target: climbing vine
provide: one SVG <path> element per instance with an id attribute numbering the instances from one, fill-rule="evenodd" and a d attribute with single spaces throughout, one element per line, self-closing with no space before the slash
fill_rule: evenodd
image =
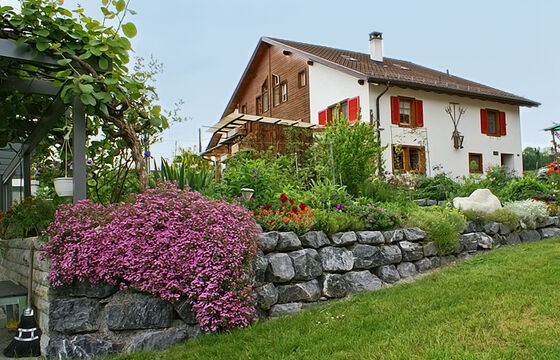
<path id="1" fill-rule="evenodd" d="M 175 118 L 173 113 L 164 112 L 157 103 L 158 98 L 152 81 L 155 72 L 141 70 L 136 67 L 129 68 L 131 45 L 130 41 L 137 33 L 136 26 L 126 18 L 135 12 L 128 8 L 129 3 L 124 0 L 101 0 L 101 10 L 104 16 L 101 21 L 88 16 L 81 7 L 71 10 L 62 7 L 58 1 L 46 0 L 24 0 L 19 13 L 9 6 L 0 6 L 0 38 L 11 39 L 18 45 L 27 45 L 33 48 L 34 55 L 49 55 L 58 59 L 57 65 L 40 67 L 36 65 L 11 63 L 4 67 L 0 76 L 37 77 L 52 80 L 54 85 L 61 87 L 60 96 L 64 104 L 71 104 L 76 97 L 84 104 L 88 119 L 88 130 L 95 135 L 99 130 L 107 138 L 121 138 L 130 151 L 141 191 L 147 190 L 148 183 L 142 139 L 157 134 L 169 126 L 168 119 Z"/>

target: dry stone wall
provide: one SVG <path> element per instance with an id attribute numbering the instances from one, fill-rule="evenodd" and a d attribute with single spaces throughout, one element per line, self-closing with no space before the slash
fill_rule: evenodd
<path id="1" fill-rule="evenodd" d="M 309 307 L 364 291 L 374 291 L 425 272 L 498 247 L 560 236 L 560 217 L 549 217 L 539 224 L 538 229 L 515 232 L 506 225 L 490 222 L 483 225 L 469 222 L 452 254 L 441 256 L 435 243 L 426 240 L 426 233 L 417 227 L 387 231 L 365 231 L 336 233 L 329 237 L 321 231 L 314 231 L 298 236 L 292 232 L 268 232 L 259 234 L 260 252 L 254 264 L 255 299 L 260 320 L 297 313 Z M 48 262 L 35 260 L 34 306 L 38 309 L 40 327 L 43 331 L 43 353 L 49 358 L 95 359 L 112 353 L 118 353 L 165 348 L 200 334 L 200 328 L 187 300 L 170 303 L 153 296 L 131 290 L 122 290 L 107 284 L 80 283 L 53 289 L 47 283 Z M 12 280 L 26 286 L 29 247 L 40 248 L 38 239 L 20 239 L 8 242 L 0 261 L 0 278 Z"/>

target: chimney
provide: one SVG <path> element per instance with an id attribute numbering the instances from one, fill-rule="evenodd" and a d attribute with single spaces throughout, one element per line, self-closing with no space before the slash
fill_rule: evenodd
<path id="1" fill-rule="evenodd" d="M 380 32 L 373 32 L 369 34 L 370 50 L 370 58 L 375 61 L 382 62 L 383 62 L 382 39 L 382 33 Z"/>

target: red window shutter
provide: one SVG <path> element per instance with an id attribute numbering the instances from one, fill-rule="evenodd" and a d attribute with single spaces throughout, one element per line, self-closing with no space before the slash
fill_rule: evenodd
<path id="1" fill-rule="evenodd" d="M 391 122 L 392 124 L 396 124 L 398 125 L 400 121 L 400 109 L 399 98 L 392 95 L 391 100 Z"/>
<path id="2" fill-rule="evenodd" d="M 505 136 L 506 134 L 506 125 L 505 112 L 499 112 L 499 124 L 500 134 L 501 136 Z"/>
<path id="3" fill-rule="evenodd" d="M 327 121 L 327 109 L 323 110 L 318 113 L 318 117 L 319 125 L 326 125 Z"/>
<path id="4" fill-rule="evenodd" d="M 488 133 L 488 120 L 487 111 L 486 109 L 482 109 L 480 110 L 481 118 L 481 133 L 486 134 Z"/>
<path id="5" fill-rule="evenodd" d="M 423 127 L 424 124 L 423 119 L 423 102 L 420 100 L 415 100 L 415 109 L 416 125 L 419 127 Z"/>
<path id="6" fill-rule="evenodd" d="M 348 118 L 350 123 L 353 123 L 358 120 L 359 106 L 359 97 L 355 97 L 348 100 Z"/>

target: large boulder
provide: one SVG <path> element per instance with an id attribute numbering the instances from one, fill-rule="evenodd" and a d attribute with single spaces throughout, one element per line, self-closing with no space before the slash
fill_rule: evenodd
<path id="1" fill-rule="evenodd" d="M 173 308 L 170 303 L 151 295 L 126 291 L 118 294 L 113 297 L 105 307 L 105 314 L 107 326 L 110 330 L 127 330 L 165 328 L 171 325 L 173 314 Z"/>
<path id="2" fill-rule="evenodd" d="M 402 254 L 402 261 L 413 261 L 421 259 L 424 255 L 423 249 L 422 245 L 408 241 L 400 241 L 399 244 Z"/>
<path id="3" fill-rule="evenodd" d="M 302 303 L 289 303 L 285 304 L 277 304 L 271 307 L 269 314 L 270 317 L 278 317 L 295 314 L 301 311 L 302 309 Z"/>
<path id="4" fill-rule="evenodd" d="M 325 246 L 329 245 L 329 239 L 327 235 L 322 231 L 310 231 L 300 236 L 300 240 L 303 246 L 309 248 L 314 248 L 316 249 Z"/>
<path id="5" fill-rule="evenodd" d="M 340 298 L 345 297 L 348 293 L 348 285 L 345 277 L 341 274 L 330 274 L 328 273 L 323 275 L 321 279 L 322 287 L 322 292 L 324 296 L 331 298 Z"/>
<path id="6" fill-rule="evenodd" d="M 50 319 L 49 324 L 51 330 L 62 333 L 72 334 L 96 331 L 99 327 L 97 320 L 100 306 L 98 300 L 86 298 L 57 298 L 50 303 L 49 314 Z"/>
<path id="7" fill-rule="evenodd" d="M 171 329 L 157 330 L 151 330 L 139 332 L 128 341 L 128 345 L 124 351 L 129 353 L 142 350 L 146 351 L 151 350 L 163 350 L 171 346 L 179 343 L 187 339 L 187 330 L 182 328 L 169 328 Z"/>
<path id="8" fill-rule="evenodd" d="M 365 271 L 355 271 L 346 273 L 343 275 L 346 281 L 348 293 L 352 294 L 364 291 L 372 291 L 381 288 L 382 282 L 379 278 L 368 271 L 364 270 Z"/>
<path id="9" fill-rule="evenodd" d="M 358 240 L 356 233 L 352 231 L 348 231 L 350 232 L 339 232 L 332 235 L 332 243 L 337 246 L 345 246 L 350 245 L 357 242 Z"/>
<path id="10" fill-rule="evenodd" d="M 344 272 L 352 270 L 354 263 L 353 253 L 351 251 L 344 248 L 329 247 L 320 248 L 319 253 L 322 262 L 322 266 L 324 271 L 336 272 Z"/>
<path id="11" fill-rule="evenodd" d="M 379 267 L 376 272 L 377 276 L 382 280 L 387 283 L 393 283 L 399 280 L 400 279 L 400 275 L 397 269 L 394 265 L 385 265 Z"/>
<path id="12" fill-rule="evenodd" d="M 300 249 L 302 245 L 300 240 L 298 236 L 293 232 L 278 232 L 278 242 L 276 248 L 279 251 L 286 251 Z"/>
<path id="13" fill-rule="evenodd" d="M 358 238 L 358 242 L 362 244 L 372 244 L 377 245 L 385 243 L 385 239 L 383 235 L 380 231 L 359 231 L 357 232 L 356 233 Z"/>
<path id="14" fill-rule="evenodd" d="M 463 211 L 468 210 L 472 210 L 478 213 L 489 213 L 493 212 L 502 208 L 501 204 L 498 198 L 488 189 L 477 189 L 468 197 L 457 197 L 453 199 L 453 205 L 454 207 Z"/>
<path id="15" fill-rule="evenodd" d="M 278 291 L 276 287 L 272 283 L 268 283 L 268 284 L 256 289 L 257 303 L 262 310 L 267 310 L 271 308 L 275 304 L 278 302 Z"/>
<path id="16" fill-rule="evenodd" d="M 317 280 L 312 280 L 307 282 L 293 284 L 278 286 L 278 303 L 289 303 L 298 301 L 309 302 L 317 301 L 321 295 L 321 289 Z"/>
<path id="17" fill-rule="evenodd" d="M 266 274 L 266 280 L 279 283 L 291 281 L 295 275 L 293 264 L 291 258 L 287 254 L 283 253 L 275 253 L 267 255 L 268 261 L 268 266 Z"/>
<path id="18" fill-rule="evenodd" d="M 107 356 L 115 351 L 115 347 L 110 341 L 102 339 L 98 339 L 89 334 L 84 335 L 62 336 L 55 336 L 50 338 L 47 346 L 46 357 L 50 359 L 88 359 L 86 360 L 101 358 Z"/>
<path id="19" fill-rule="evenodd" d="M 262 250 L 264 252 L 269 252 L 274 251 L 276 247 L 278 242 L 279 236 L 278 232 L 274 231 L 270 232 L 260 233 L 258 236 L 258 240 L 259 246 Z"/>
<path id="20" fill-rule="evenodd" d="M 322 268 L 321 259 L 318 253 L 315 249 L 302 249 L 304 250 L 299 250 L 288 253 L 289 256 L 292 260 L 293 265 L 295 273 L 293 280 L 310 280 L 316 278 L 322 274 Z"/>
<path id="21" fill-rule="evenodd" d="M 376 246 L 369 245 L 363 244 L 358 244 L 351 248 L 354 258 L 354 267 L 357 269 L 368 269 L 373 267 L 373 261 L 378 255 L 380 248 Z"/>

